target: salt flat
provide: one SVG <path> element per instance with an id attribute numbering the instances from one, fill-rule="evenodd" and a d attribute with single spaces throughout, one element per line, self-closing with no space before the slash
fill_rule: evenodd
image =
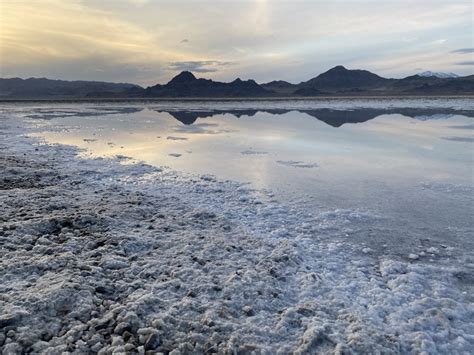
<path id="1" fill-rule="evenodd" d="M 0 224 L 0 345 L 5 353 L 33 352 L 112 353 L 157 351 L 174 353 L 335 353 L 469 353 L 474 348 L 474 311 L 472 295 L 472 253 L 449 246 L 429 245 L 412 257 L 400 258 L 375 252 L 372 248 L 326 237 L 345 233 L 349 224 L 381 218 L 377 214 L 355 209 L 338 209 L 323 213 L 313 213 L 292 203 L 278 200 L 271 191 L 205 174 L 187 174 L 153 166 L 121 156 L 114 158 L 87 157 L 76 147 L 47 143 L 40 138 L 28 136 L 34 131 L 28 121 L 3 111 L 0 121 Z M 451 266 L 429 260 L 463 254 L 463 260 Z M 443 189 L 441 185 L 425 184 L 427 189 Z"/>

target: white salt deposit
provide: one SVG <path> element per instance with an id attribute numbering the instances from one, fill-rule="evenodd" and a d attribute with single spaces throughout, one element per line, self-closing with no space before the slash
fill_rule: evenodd
<path id="1" fill-rule="evenodd" d="M 380 217 L 369 212 L 356 210 L 337 210 L 318 215 L 274 200 L 269 192 L 252 190 L 248 185 L 219 180 L 209 175 L 191 176 L 138 163 L 123 163 L 123 159 L 80 159 L 75 148 L 59 145 L 48 145 L 24 136 L 28 128 L 6 112 L 0 119 L 0 294 L 0 345 L 5 353 L 123 353 L 127 352 L 220 353 L 433 353 L 452 354 L 471 353 L 474 347 L 474 308 L 469 290 L 473 278 L 461 267 L 445 267 L 416 260 L 399 260 L 377 256 L 346 243 L 321 241 L 318 236 L 329 228 L 335 233 L 343 233 L 348 224 Z M 474 259 L 466 258 L 465 265 L 472 266 Z"/>

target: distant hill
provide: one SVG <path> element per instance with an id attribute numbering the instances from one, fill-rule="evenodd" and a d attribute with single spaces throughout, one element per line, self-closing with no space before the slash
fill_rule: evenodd
<path id="1" fill-rule="evenodd" d="M 286 95 L 290 95 L 292 94 L 298 89 L 298 85 L 289 83 L 289 82 L 281 80 L 275 80 L 277 81 L 272 81 L 268 83 L 261 84 L 261 86 L 265 89 L 273 92 L 279 94 Z"/>
<path id="2" fill-rule="evenodd" d="M 267 90 L 252 80 L 243 81 L 239 78 L 229 83 L 219 82 L 208 79 L 197 79 L 191 72 L 185 71 L 175 77 L 165 85 L 157 85 L 147 88 L 143 91 L 142 96 L 147 97 L 243 97 L 266 96 L 270 96 L 274 93 Z"/>
<path id="3" fill-rule="evenodd" d="M 451 94 L 451 95 L 474 94 L 474 75 L 464 77 L 448 78 L 441 78 L 434 76 L 423 76 L 416 75 L 397 80 L 392 83 L 392 91 L 404 94 L 431 95 L 446 95 Z"/>
<path id="4" fill-rule="evenodd" d="M 365 70 L 349 70 L 342 66 L 337 66 L 309 80 L 298 85 L 298 90 L 307 89 L 332 92 L 337 91 L 344 91 L 363 90 L 383 86 L 387 84 L 390 80 L 381 77 L 375 74 Z"/>
<path id="5" fill-rule="evenodd" d="M 384 78 L 365 70 L 351 70 L 341 66 L 337 66 L 311 79 L 297 85 L 295 90 L 291 95 L 300 96 L 375 96 L 404 95 L 474 95 L 474 76 L 458 77 L 442 77 L 434 75 L 415 75 L 400 79 L 392 79 Z"/>
<path id="6" fill-rule="evenodd" d="M 405 93 L 415 93 L 420 94 L 433 95 L 440 94 L 440 95 L 449 93 L 450 94 L 460 95 L 470 93 L 474 93 L 474 75 L 469 76 L 453 78 L 445 78 L 447 79 L 438 78 L 435 80 L 428 82 L 419 83 L 420 85 L 413 88 L 405 91 Z"/>
<path id="7" fill-rule="evenodd" d="M 353 96 L 367 96 L 460 95 L 474 95 L 474 75 L 462 77 L 445 76 L 449 74 L 426 72 L 400 79 L 391 79 L 385 78 L 366 70 L 356 70 L 348 69 L 343 66 L 337 66 L 307 81 L 295 84 L 279 80 L 258 85 L 254 80 L 246 80 L 236 79 L 231 82 L 221 82 L 208 79 L 196 78 L 191 72 L 183 71 L 165 84 L 159 84 L 145 88 L 132 84 L 89 81 L 66 81 L 41 78 L 19 79 L 21 78 L 0 79 L 0 99 L 35 99 L 94 98 L 178 98 L 182 97 L 213 98 L 278 97 Z"/>
<path id="8" fill-rule="evenodd" d="M 244 81 L 237 79 L 229 83 L 219 82 L 207 79 L 197 79 L 191 72 L 183 71 L 163 86 L 159 84 L 148 88 L 140 92 L 135 89 L 132 96 L 145 97 L 273 97 L 296 96 L 300 97 L 331 96 L 398 95 L 451 95 L 474 94 L 474 81 L 472 76 L 453 78 L 440 78 L 436 76 L 422 76 L 416 75 L 401 79 L 387 79 L 365 70 L 351 70 L 341 66 L 337 66 L 307 81 L 298 84 L 294 84 L 280 80 L 259 84 L 252 80 Z"/>
<path id="9" fill-rule="evenodd" d="M 113 83 L 93 81 L 74 81 L 54 80 L 43 78 L 30 78 L 28 79 L 14 78 L 9 79 L 0 79 L 0 99 L 27 99 L 31 98 L 35 99 L 40 98 L 82 98 L 98 96 L 98 97 L 127 95 L 132 90 L 138 90 L 142 89 L 139 85 L 123 83 Z"/>

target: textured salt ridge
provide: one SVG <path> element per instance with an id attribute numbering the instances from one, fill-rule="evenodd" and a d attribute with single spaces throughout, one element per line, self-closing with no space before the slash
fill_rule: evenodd
<path id="1" fill-rule="evenodd" d="M 192 177 L 138 163 L 119 164 L 125 159 L 79 159 L 75 148 L 57 145 L 37 145 L 37 141 L 22 137 L 21 122 L 0 118 L 1 136 L 0 264 L 0 345 L 4 353 L 33 352 L 113 353 L 154 351 L 192 353 L 214 352 L 303 353 L 352 351 L 358 353 L 469 353 L 474 347 L 474 310 L 472 302 L 454 282 L 460 270 L 371 257 L 369 247 L 361 253 L 342 243 L 317 242 L 319 234 L 342 233 L 348 224 L 377 217 L 365 212 L 338 210 L 315 216 L 292 206 L 284 206 L 273 200 L 271 193 L 251 190 L 248 186 L 206 176 Z"/>

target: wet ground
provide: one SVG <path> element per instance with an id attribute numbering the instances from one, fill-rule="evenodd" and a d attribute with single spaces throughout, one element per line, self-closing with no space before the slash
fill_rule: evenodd
<path id="1" fill-rule="evenodd" d="M 39 136 L 53 143 L 71 144 L 86 149 L 85 153 L 94 156 L 127 156 L 157 166 L 167 166 L 186 173 L 214 175 L 218 178 L 250 183 L 253 188 L 271 190 L 280 200 L 295 203 L 302 209 L 323 214 L 338 210 L 341 216 L 355 210 L 361 216 L 347 218 L 348 226 L 344 234 L 331 235 L 327 238 L 369 245 L 380 253 L 404 256 L 431 241 L 447 247 L 474 249 L 474 232 L 473 228 L 474 202 L 473 152 L 474 106 L 469 99 L 394 99 L 390 100 L 331 100 L 272 102 L 174 102 L 115 104 L 36 104 L 9 107 L 28 118 Z"/>
<path id="2" fill-rule="evenodd" d="M 423 103 L 423 108 L 411 107 L 402 114 L 380 115 L 366 121 L 366 115 L 384 104 L 378 101 L 352 115 L 353 103 L 342 103 L 328 112 L 321 102 L 308 103 L 304 113 L 287 106 L 271 112 L 222 113 L 222 102 L 218 113 L 190 122 L 204 107 L 171 108 L 122 105 L 28 104 L 4 107 L 0 116 L 0 310 L 0 347 L 7 353 L 29 352 L 46 353 L 132 352 L 197 353 L 229 352 L 284 353 L 469 353 L 474 343 L 472 224 L 472 182 L 471 115 L 463 102 L 454 101 L 440 111 L 440 102 Z M 432 115 L 426 105 L 438 111 Z M 173 168 L 158 168 L 165 163 Z"/>

